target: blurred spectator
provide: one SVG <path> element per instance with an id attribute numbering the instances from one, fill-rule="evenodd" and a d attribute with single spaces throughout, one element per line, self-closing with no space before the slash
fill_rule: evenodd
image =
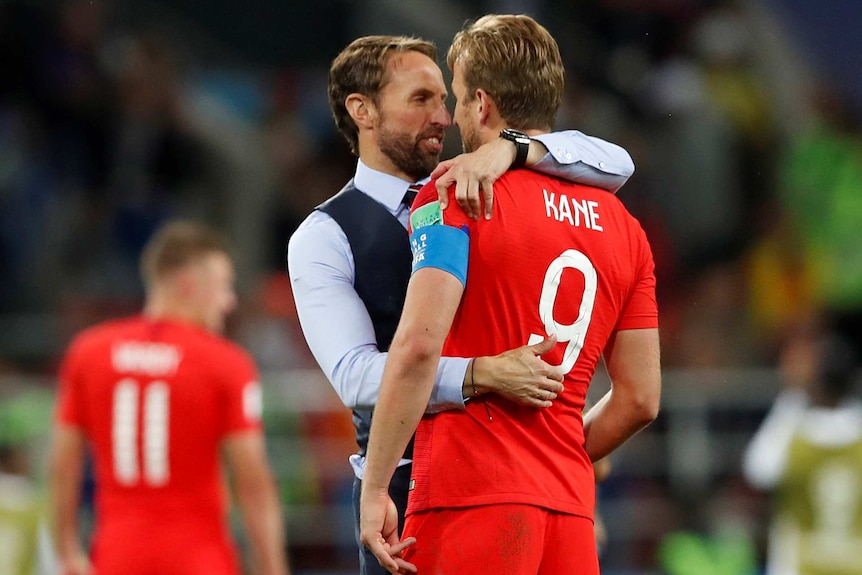
<path id="1" fill-rule="evenodd" d="M 790 221 L 801 240 L 801 251 L 815 305 L 829 313 L 842 335 L 853 343 L 857 353 L 862 353 L 862 234 L 858 233 L 862 216 L 862 127 L 845 101 L 824 86 L 818 86 L 812 96 L 818 115 L 813 125 L 807 126 L 792 140 L 781 164 L 781 197 Z"/>
<path id="2" fill-rule="evenodd" d="M 97 192 L 97 202 L 91 206 L 99 215 L 95 224 L 101 243 L 82 254 L 86 260 L 77 262 L 87 293 L 112 296 L 138 293 L 137 259 L 145 242 L 156 228 L 171 217 L 194 217 L 212 221 L 215 204 L 211 188 L 207 187 L 207 174 L 203 145 L 191 131 L 181 107 L 181 80 L 178 56 L 171 42 L 156 35 L 142 34 L 123 38 L 112 45 L 111 63 L 117 90 L 116 111 L 109 118 L 110 125 L 105 187 Z M 106 285 L 105 278 L 110 278 L 110 285 Z"/>
<path id="3" fill-rule="evenodd" d="M 25 391 L 12 396 L 5 396 L 0 407 L 0 573 L 7 575 L 55 575 L 57 570 L 46 523 L 44 496 L 34 480 L 31 452 L 35 442 L 45 436 L 52 400 L 51 396 L 33 391 Z"/>
<path id="4" fill-rule="evenodd" d="M 772 194 L 776 144 L 776 121 L 773 109 L 775 104 L 755 66 L 755 21 L 742 2 L 730 0 L 717 3 L 704 13 L 692 31 L 693 51 L 703 71 L 704 95 L 710 107 L 718 112 L 730 124 L 733 133 L 730 152 L 739 177 L 738 188 L 726 190 L 727 199 L 738 204 L 740 211 L 734 232 L 738 235 L 730 245 L 734 258 L 751 241 L 757 231 L 748 216 L 756 212 Z"/>
<path id="5" fill-rule="evenodd" d="M 751 485 L 774 493 L 774 508 L 769 539 L 767 569 L 768 575 L 851 575 L 862 573 L 862 421 L 862 404 L 857 396 L 858 360 L 851 347 L 843 340 L 807 326 L 791 337 L 783 351 L 780 366 L 786 386 L 744 454 L 743 471 Z"/>
<path id="6" fill-rule="evenodd" d="M 704 72 L 690 57 L 680 54 L 663 61 L 653 69 L 648 80 L 646 96 L 650 118 L 647 139 L 651 157 L 644 170 L 650 186 L 647 192 L 658 203 L 675 251 L 678 277 L 688 278 L 735 253 L 744 218 L 740 169 L 734 146 L 736 136 L 732 124 L 706 100 Z"/>
<path id="7" fill-rule="evenodd" d="M 795 326 L 808 320 L 816 308 L 814 298 L 812 281 L 808 276 L 812 273 L 810 262 L 806 259 L 800 235 L 791 223 L 786 210 L 778 202 L 774 201 L 758 213 L 758 233 L 756 239 L 745 255 L 743 261 L 746 288 L 747 312 L 750 322 L 752 339 L 757 342 L 765 358 L 774 358 L 777 354 L 781 339 Z"/>
<path id="8" fill-rule="evenodd" d="M 716 261 L 693 277 L 678 280 L 684 288 L 677 296 L 676 325 L 663 336 L 666 340 L 673 335 L 674 339 L 663 354 L 675 364 L 699 368 L 719 368 L 729 366 L 748 366 L 757 364 L 759 360 L 759 343 L 752 338 L 746 306 L 745 278 L 739 263 L 734 258 L 727 261 Z"/>
<path id="9" fill-rule="evenodd" d="M 34 486 L 21 468 L 22 447 L 0 444 L 0 535 L 0 572 L 10 575 L 33 575 L 37 574 L 38 546 L 43 518 L 43 504 Z"/>
<path id="10" fill-rule="evenodd" d="M 706 12 L 692 30 L 693 49 L 704 69 L 705 92 L 708 99 L 732 124 L 742 140 L 748 142 L 753 151 L 762 151 L 764 144 L 768 143 L 773 133 L 773 122 L 769 99 L 764 86 L 751 68 L 755 37 L 751 28 L 752 23 L 737 2 L 719 3 Z"/>

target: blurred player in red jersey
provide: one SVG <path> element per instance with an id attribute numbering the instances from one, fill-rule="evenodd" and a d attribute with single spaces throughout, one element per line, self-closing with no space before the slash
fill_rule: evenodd
<path id="1" fill-rule="evenodd" d="M 65 575 L 235 575 L 241 571 L 227 521 L 227 492 L 221 464 L 223 454 L 234 479 L 236 494 L 260 575 L 286 575 L 285 542 L 280 506 L 267 459 L 261 421 L 261 395 L 255 364 L 244 350 L 218 335 L 236 302 L 232 262 L 223 239 L 208 227 L 189 222 L 174 222 L 158 232 L 145 249 L 141 264 L 147 295 L 142 315 L 98 325 L 78 335 L 69 347 L 61 367 L 59 400 L 50 464 L 50 487 L 58 550 Z M 81 547 L 78 524 L 79 497 L 86 447 L 94 460 L 96 480 L 96 522 L 90 558 Z"/>
<path id="2" fill-rule="evenodd" d="M 593 523 L 595 488 L 592 466 L 656 417 L 660 398 L 659 340 L 653 257 L 643 230 L 618 199 L 599 190 L 523 170 L 512 170 L 494 185 L 493 219 L 474 221 L 453 202 L 443 212 L 433 185 L 426 185 L 417 198 L 410 217 L 414 261 L 403 314 L 390 350 L 372 426 L 361 502 L 362 540 L 390 572 L 531 575 L 596 575 L 599 571 Z M 550 131 L 563 91 L 563 70 L 557 44 L 547 31 L 528 16 L 485 16 L 457 34 L 448 55 L 457 100 L 454 117 L 467 152 L 502 135 L 522 146 L 527 137 Z M 439 355 L 482 356 L 543 339 L 545 335 L 556 336 L 556 347 L 543 357 L 565 373 L 563 393 L 544 395 L 555 404 L 546 410 L 531 410 L 488 394 L 474 398 L 463 412 L 444 412 L 423 417 Z M 403 449 L 418 424 L 404 541 L 397 537 L 394 509 L 386 489 Z M 613 386 L 611 391 L 583 417 L 586 389 L 603 354 Z"/>

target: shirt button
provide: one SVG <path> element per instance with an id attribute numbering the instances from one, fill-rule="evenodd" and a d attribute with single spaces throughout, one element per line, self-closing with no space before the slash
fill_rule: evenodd
<path id="1" fill-rule="evenodd" d="M 563 158 L 565 154 L 565 151 L 561 149 L 558 149 L 556 153 L 556 154 L 559 158 Z"/>
<path id="2" fill-rule="evenodd" d="M 572 159 L 572 154 L 567 152 L 565 156 L 567 160 L 571 161 Z"/>
<path id="3" fill-rule="evenodd" d="M 605 168 L 605 163 L 600 161 L 599 163 L 599 167 L 603 169 Z"/>

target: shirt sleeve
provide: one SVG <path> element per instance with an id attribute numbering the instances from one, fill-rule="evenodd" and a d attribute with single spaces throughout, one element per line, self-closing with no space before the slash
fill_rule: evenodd
<path id="1" fill-rule="evenodd" d="M 221 369 L 224 376 L 224 404 L 225 414 L 223 431 L 225 434 L 252 430 L 258 430 L 262 428 L 262 418 L 263 404 L 262 393 L 257 370 L 251 357 L 245 352 L 235 348 L 232 360 Z"/>
<path id="2" fill-rule="evenodd" d="M 299 319 L 308 346 L 344 405 L 352 409 L 372 409 L 376 403 L 388 354 L 379 351 L 372 321 L 361 299 L 354 289 L 355 266 L 349 244 L 340 226 L 326 214 L 315 212 L 291 238 L 288 247 L 288 268 Z M 464 407 L 462 386 L 469 358 L 441 358 L 428 408 L 429 413 Z"/>
<path id="3" fill-rule="evenodd" d="M 543 143 L 550 152 L 530 168 L 536 171 L 580 184 L 597 187 L 615 193 L 624 185 L 634 172 L 635 167 L 631 156 L 624 148 L 596 137 L 586 135 L 576 129 L 533 136 L 534 139 Z"/>
<path id="4" fill-rule="evenodd" d="M 634 252 L 639 254 L 636 264 L 638 273 L 634 288 L 625 306 L 617 327 L 618 330 L 635 329 L 645 329 L 658 327 L 658 309 L 656 295 L 656 282 L 654 261 L 650 247 L 643 231 L 639 227 L 638 242 L 638 249 Z"/>
<path id="5" fill-rule="evenodd" d="M 79 340 L 74 340 L 68 349 L 62 361 L 59 372 L 59 391 L 55 418 L 57 423 L 69 426 L 84 428 L 86 423 L 85 412 L 86 403 L 82 397 L 83 391 L 80 380 L 80 367 L 82 363 L 80 359 L 81 347 Z"/>

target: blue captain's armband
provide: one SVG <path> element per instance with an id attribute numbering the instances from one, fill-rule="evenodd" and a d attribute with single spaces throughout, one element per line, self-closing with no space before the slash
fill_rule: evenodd
<path id="1" fill-rule="evenodd" d="M 436 225 L 428 225 L 415 230 L 411 236 L 411 247 L 413 254 L 412 273 L 426 267 L 436 268 L 451 273 L 466 287 L 467 266 L 469 251 L 469 237 L 465 230 L 460 229 L 445 225 L 441 222 Z"/>

